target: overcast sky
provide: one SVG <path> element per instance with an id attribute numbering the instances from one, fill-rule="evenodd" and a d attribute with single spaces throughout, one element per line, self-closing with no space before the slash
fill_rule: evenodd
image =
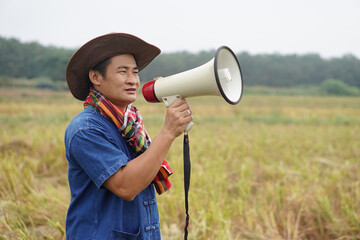
<path id="1" fill-rule="evenodd" d="M 100 35 L 112 32 L 124 32 L 133 34 L 161 48 L 163 52 L 188 51 L 193 52 L 214 49 L 226 44 L 236 53 L 246 51 L 252 54 L 270 53 L 289 54 L 298 54 L 317 53 L 326 58 L 343 56 L 345 54 L 353 54 L 360 59 L 360 0 L 203 0 L 135 0 L 131 1 L 111 0 L 0 0 L 0 37 L 14 37 L 23 42 L 36 41 L 46 46 L 50 45 L 75 49 L 91 39 Z"/>

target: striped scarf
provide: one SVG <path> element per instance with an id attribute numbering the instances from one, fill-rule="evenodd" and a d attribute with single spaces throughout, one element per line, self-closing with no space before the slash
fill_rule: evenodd
<path id="1" fill-rule="evenodd" d="M 142 153 L 149 147 L 151 140 L 143 124 L 143 120 L 139 111 L 132 104 L 128 105 L 125 112 L 121 109 L 113 104 L 103 95 L 98 91 L 94 88 L 91 88 L 88 96 L 84 103 L 84 107 L 89 107 L 93 109 L 107 118 L 113 121 L 116 126 L 126 142 L 127 142 L 136 153 L 138 156 Z M 173 172 L 167 162 L 164 160 L 159 171 L 153 181 L 157 192 L 161 194 L 168 190 L 172 186 L 168 178 Z"/>

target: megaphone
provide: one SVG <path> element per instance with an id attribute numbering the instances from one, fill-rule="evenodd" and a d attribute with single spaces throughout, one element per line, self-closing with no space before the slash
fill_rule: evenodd
<path id="1" fill-rule="evenodd" d="M 200 66 L 190 70 L 166 77 L 156 79 L 145 84 L 141 90 L 146 101 L 153 103 L 158 102 L 163 102 L 168 107 L 178 98 L 185 98 L 198 96 L 213 95 L 221 96 L 230 104 L 234 105 L 240 102 L 243 91 L 243 79 L 240 65 L 233 51 L 228 46 L 221 46 L 216 50 L 215 57 L 208 62 Z M 194 123 L 189 123 L 185 130 L 185 132 L 189 131 Z"/>

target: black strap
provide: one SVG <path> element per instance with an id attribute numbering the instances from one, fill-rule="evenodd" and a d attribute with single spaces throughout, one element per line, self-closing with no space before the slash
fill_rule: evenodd
<path id="1" fill-rule="evenodd" d="M 190 183 L 191 167 L 189 145 L 188 133 L 186 131 L 184 134 L 183 150 L 184 168 L 184 180 L 185 200 L 186 220 L 186 222 L 184 232 L 184 239 L 186 240 L 188 235 L 188 230 L 187 230 L 189 223 L 189 219 L 190 217 L 188 213 L 188 194 Z"/>

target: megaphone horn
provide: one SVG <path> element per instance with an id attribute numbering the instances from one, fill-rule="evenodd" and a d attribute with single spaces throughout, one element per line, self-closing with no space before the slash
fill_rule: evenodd
<path id="1" fill-rule="evenodd" d="M 240 65 L 233 51 L 228 46 L 222 46 L 217 49 L 214 58 L 208 62 L 200 66 L 190 70 L 166 77 L 156 79 L 145 84 L 142 89 L 143 97 L 149 102 L 164 102 L 167 107 L 171 105 L 179 97 L 185 98 L 189 97 L 209 95 L 216 95 L 221 96 L 230 104 L 237 104 L 241 99 L 243 91 L 243 80 Z"/>

